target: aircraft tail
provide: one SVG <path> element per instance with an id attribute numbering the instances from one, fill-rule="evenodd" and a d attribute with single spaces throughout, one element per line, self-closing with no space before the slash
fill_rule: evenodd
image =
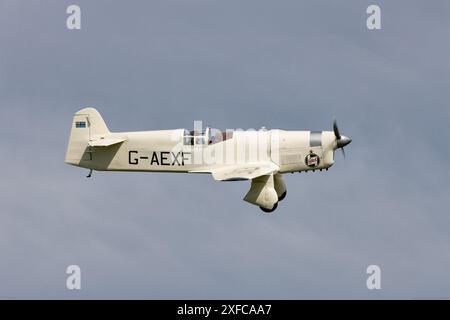
<path id="1" fill-rule="evenodd" d="M 93 108 L 85 108 L 75 113 L 73 118 L 70 136 L 67 149 L 65 160 L 66 163 L 74 165 L 87 166 L 92 159 L 92 155 L 89 151 L 89 141 L 103 135 L 109 134 L 110 132 L 99 112 Z"/>

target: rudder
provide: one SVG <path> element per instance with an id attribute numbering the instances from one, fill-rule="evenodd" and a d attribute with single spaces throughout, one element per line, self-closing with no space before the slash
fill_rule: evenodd
<path id="1" fill-rule="evenodd" d="M 82 165 L 82 162 L 89 162 L 92 158 L 88 145 L 90 139 L 93 139 L 100 136 L 109 134 L 110 132 L 99 112 L 95 108 L 85 108 L 76 112 L 73 118 L 70 136 L 65 159 L 65 163 L 76 165 Z"/>

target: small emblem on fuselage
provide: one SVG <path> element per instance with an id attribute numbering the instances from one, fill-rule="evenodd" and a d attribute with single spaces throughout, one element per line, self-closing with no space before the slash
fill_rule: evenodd
<path id="1" fill-rule="evenodd" d="M 318 155 L 312 152 L 306 156 L 305 159 L 305 164 L 309 167 L 313 168 L 318 166 L 320 162 L 320 159 Z"/>

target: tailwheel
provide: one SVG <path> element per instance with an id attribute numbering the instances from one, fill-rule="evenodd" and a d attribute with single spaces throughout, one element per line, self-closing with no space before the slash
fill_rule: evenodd
<path id="1" fill-rule="evenodd" d="M 287 195 L 287 191 L 283 192 L 283 193 L 278 199 L 278 201 L 283 201 L 281 200 L 285 199 L 286 195 Z"/>
<path id="2" fill-rule="evenodd" d="M 277 204 L 276 202 L 272 209 L 268 209 L 266 208 L 260 207 L 261 210 L 266 213 L 270 213 L 276 210 L 278 205 L 278 201 Z"/>

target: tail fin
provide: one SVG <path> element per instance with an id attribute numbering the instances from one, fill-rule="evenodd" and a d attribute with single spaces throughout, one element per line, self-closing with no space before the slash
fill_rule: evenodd
<path id="1" fill-rule="evenodd" d="M 66 154 L 65 163 L 84 166 L 82 162 L 88 162 L 93 159 L 88 147 L 89 140 L 94 139 L 100 136 L 109 134 L 110 132 L 107 127 L 99 112 L 93 108 L 85 108 L 75 113 L 73 118 L 72 127 Z"/>

